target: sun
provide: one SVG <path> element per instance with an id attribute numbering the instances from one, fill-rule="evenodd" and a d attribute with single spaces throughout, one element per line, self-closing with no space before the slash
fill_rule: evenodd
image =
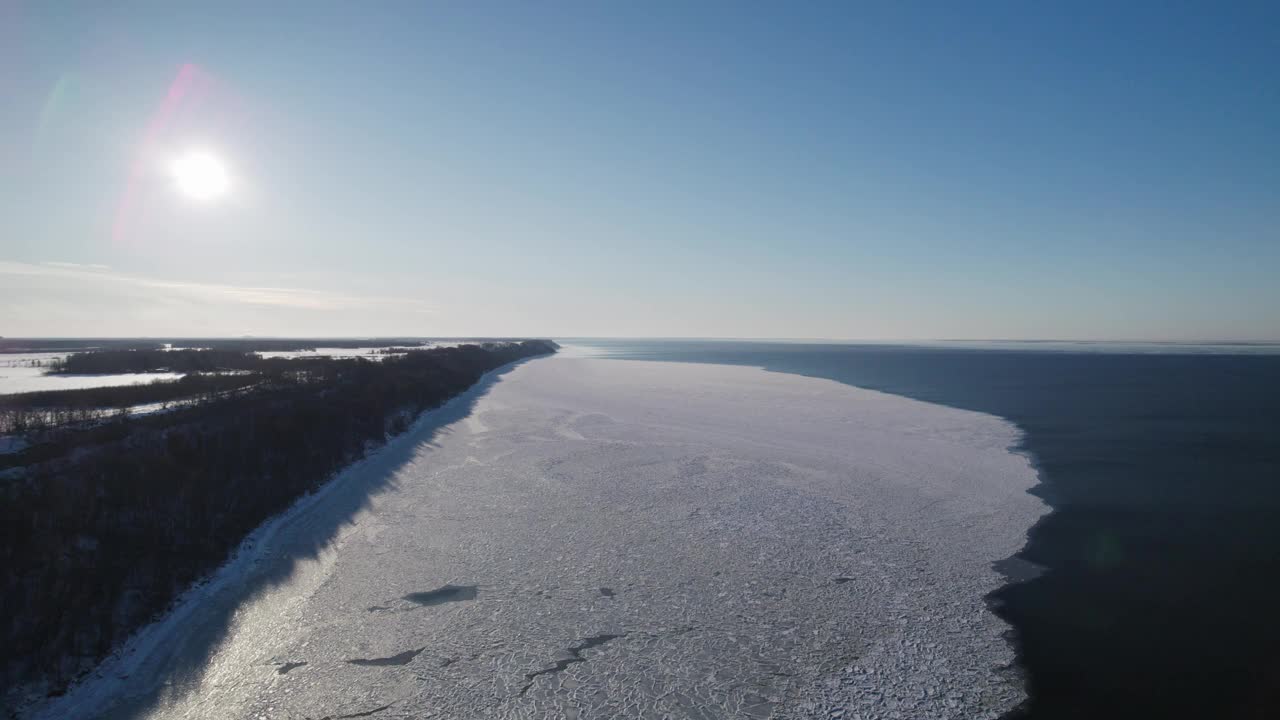
<path id="1" fill-rule="evenodd" d="M 224 163 L 214 154 L 204 151 L 193 150 L 184 153 L 175 158 L 171 165 L 170 170 L 179 192 L 188 198 L 199 201 L 212 201 L 226 194 L 230 186 L 230 176 Z"/>

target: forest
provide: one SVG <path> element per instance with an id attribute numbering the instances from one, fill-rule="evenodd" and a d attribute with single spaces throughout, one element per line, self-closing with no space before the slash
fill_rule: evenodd
<path id="1" fill-rule="evenodd" d="M 415 350 L 376 361 L 361 358 L 263 359 L 236 351 L 189 351 L 193 354 L 142 350 L 86 354 L 110 357 L 113 365 L 133 359 L 113 357 L 121 352 L 138 352 L 138 366 L 152 366 L 156 355 L 177 356 L 164 367 L 242 369 L 249 373 L 220 376 L 194 374 L 175 382 L 93 390 L 93 402 L 107 405 L 171 399 L 203 392 L 204 402 L 176 405 L 172 411 L 137 417 L 122 413 L 30 431 L 30 447 L 0 457 L 0 559 L 6 568 L 0 598 L 5 625 L 0 632 L 0 696 L 8 702 L 35 687 L 55 695 L 169 605 L 187 586 L 216 569 L 254 528 L 409 426 L 413 418 L 471 387 L 485 373 L 512 362 L 556 351 L 555 342 L 534 340 Z M 41 398 L 7 396 L 0 404 L 28 411 L 52 407 L 71 411 L 84 406 L 54 393 L 34 393 Z"/>
<path id="2" fill-rule="evenodd" d="M 217 374 L 209 373 L 190 373 L 174 380 L 156 380 L 149 383 L 0 395 L 0 433 L 41 434 L 70 424 L 100 420 L 140 405 L 157 404 L 192 404 L 206 401 L 227 393 L 251 388 L 264 382 L 271 376 L 256 373 Z"/>
<path id="3" fill-rule="evenodd" d="M 139 349 L 135 350 L 104 350 L 72 354 L 63 360 L 52 362 L 51 369 L 52 374 L 70 374 L 83 375 L 154 372 L 158 371 L 181 372 L 210 372 L 226 370 L 248 370 L 271 362 L 253 353 L 233 350 L 207 349 L 187 349 L 171 350 Z"/>

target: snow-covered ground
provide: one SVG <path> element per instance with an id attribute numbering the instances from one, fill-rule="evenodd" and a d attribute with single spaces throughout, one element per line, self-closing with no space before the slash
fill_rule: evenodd
<path id="1" fill-rule="evenodd" d="M 703 717 L 984 718 L 1009 709 L 1023 697 L 1000 621 L 988 612 L 982 597 L 1002 583 L 990 564 L 1015 552 L 1044 506 L 1026 491 L 1036 480 L 1027 458 L 1008 452 L 1019 436 L 1007 421 L 813 379 L 742 367 L 553 357 L 528 362 L 455 402 L 259 531 L 235 561 L 86 682 L 44 709 L 39 717 L 256 718 Z"/>
<path id="2" fill-rule="evenodd" d="M 64 359 L 71 353 L 23 353 L 19 354 L 0 354 L 0 395 L 40 391 L 77 389 L 146 383 L 159 379 L 167 380 L 182 377 L 181 373 L 156 372 L 107 375 L 45 375 L 51 361 Z M 376 361 L 395 356 L 386 354 L 386 350 L 417 350 L 457 346 L 471 341 L 430 341 L 422 346 L 390 346 L 359 348 L 342 348 L 322 347 L 306 351 L 272 351 L 256 353 L 265 358 L 306 358 L 325 357 L 346 358 L 361 357 Z M 166 347 L 165 350 L 186 350 L 194 348 L 178 348 Z"/>
<path id="3" fill-rule="evenodd" d="M 387 350 L 402 350 L 406 351 L 458 346 L 465 343 L 461 341 L 431 341 L 421 346 L 394 346 L 351 348 L 318 347 L 314 350 L 294 351 L 265 351 L 256 353 L 263 358 L 288 358 L 292 359 L 322 357 L 345 358 L 364 358 L 372 360 L 380 360 L 389 356 Z"/>
<path id="4" fill-rule="evenodd" d="M 65 359 L 71 353 L 59 352 L 39 353 L 0 354 L 0 395 L 39 391 L 66 390 L 147 383 L 157 380 L 170 380 L 180 378 L 182 373 L 131 373 L 108 375 L 45 375 L 53 362 Z"/>
<path id="5" fill-rule="evenodd" d="M 103 375 L 45 375 L 46 368 L 38 367 L 0 367 L 0 395 L 40 391 L 66 390 L 139 384 L 147 383 L 158 380 L 172 380 L 182 377 L 181 373 L 162 372 Z"/>

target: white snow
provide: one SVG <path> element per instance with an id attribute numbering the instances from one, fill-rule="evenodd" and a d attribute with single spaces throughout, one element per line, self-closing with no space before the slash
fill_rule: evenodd
<path id="1" fill-rule="evenodd" d="M 36 717 L 337 717 L 389 706 L 387 717 L 509 717 L 726 716 L 965 718 L 996 717 L 1024 697 L 1019 681 L 1001 669 L 1013 659 L 1001 622 L 986 609 L 982 597 L 1003 582 L 989 565 L 1016 552 L 1044 506 L 1025 491 L 1037 481 L 1027 459 L 1008 450 L 1018 439 L 1017 428 L 998 418 L 756 368 L 554 357 L 529 362 L 416 424 L 414 429 L 253 534 L 234 561 L 65 697 L 51 701 Z M 412 596 L 448 585 L 476 588 L 453 602 L 423 606 Z"/>
<path id="2" fill-rule="evenodd" d="M 172 380 L 182 377 L 181 373 L 162 372 L 103 375 L 46 375 L 44 367 L 26 367 L 0 366 L 0 395 L 42 391 L 66 390 L 139 384 L 147 383 L 158 380 Z"/>
<path id="3" fill-rule="evenodd" d="M 447 347 L 455 347 L 465 343 L 461 341 L 430 341 L 421 346 L 399 346 L 395 345 L 376 347 L 348 348 L 318 347 L 314 350 L 290 351 L 268 351 L 256 352 L 262 358 L 287 358 L 291 359 L 324 357 L 341 358 L 364 358 L 372 360 L 381 360 L 394 355 L 384 352 L 390 350 L 422 350 Z"/>

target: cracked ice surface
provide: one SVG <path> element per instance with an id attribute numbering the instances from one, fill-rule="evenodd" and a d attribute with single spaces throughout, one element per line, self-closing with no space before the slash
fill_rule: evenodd
<path id="1" fill-rule="evenodd" d="M 1026 458 L 1008 452 L 1018 431 L 1001 419 L 812 379 L 741 367 L 552 357 L 522 364 L 495 384 L 471 415 L 421 447 L 316 560 L 301 563 L 288 581 L 246 597 L 211 596 L 202 602 L 236 603 L 232 625 L 200 677 L 170 686 L 145 716 L 160 718 L 487 717 L 501 718 L 715 717 L 992 718 L 1023 699 L 1002 623 L 986 609 L 982 597 L 1003 582 L 989 565 L 1016 552 L 1044 505 L 1025 492 L 1036 480 Z M 146 650 L 159 657 L 184 651 L 177 633 Z M 298 521 L 272 541 L 282 547 L 313 524 Z M 139 672 L 127 681 L 141 697 L 155 678 Z"/>

